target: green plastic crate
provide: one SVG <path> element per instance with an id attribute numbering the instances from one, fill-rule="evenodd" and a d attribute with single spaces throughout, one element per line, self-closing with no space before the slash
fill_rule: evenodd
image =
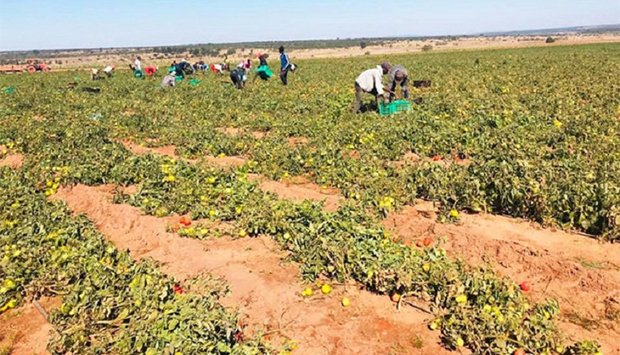
<path id="1" fill-rule="evenodd" d="M 387 116 L 392 115 L 396 113 L 403 112 L 409 112 L 411 109 L 411 105 L 409 101 L 405 100 L 397 100 L 387 104 L 383 103 L 379 103 L 379 112 L 381 116 Z"/>

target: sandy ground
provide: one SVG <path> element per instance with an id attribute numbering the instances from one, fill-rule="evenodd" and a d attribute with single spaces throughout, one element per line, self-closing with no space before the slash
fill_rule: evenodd
<path id="1" fill-rule="evenodd" d="M 10 355 L 34 355 L 47 353 L 46 347 L 49 339 L 53 331 L 53 327 L 48 323 L 46 319 L 35 307 L 33 303 L 27 303 L 17 309 L 11 310 L 0 315 L 0 353 L 4 354 L 3 349 L 10 349 Z M 60 306 L 62 302 L 60 298 L 49 298 L 45 297 L 37 301 L 43 310 L 48 313 L 52 310 Z"/>
<path id="2" fill-rule="evenodd" d="M 390 41 L 380 45 L 371 45 L 364 48 L 360 46 L 345 48 L 305 49 L 288 51 L 291 59 L 330 58 L 352 57 L 366 55 L 381 55 L 422 52 L 425 46 L 432 46 L 432 51 L 446 51 L 497 48 L 517 48 L 539 46 L 554 46 L 561 45 L 620 42 L 620 34 L 616 33 L 603 34 L 581 35 L 569 34 L 552 36 L 557 42 L 550 44 L 545 43 L 547 36 L 507 36 L 485 37 L 463 37 L 453 40 L 437 39 Z M 54 70 L 63 70 L 81 68 L 102 67 L 109 64 L 113 64 L 120 69 L 128 69 L 136 54 L 132 53 L 127 55 L 101 53 L 96 55 L 86 53 L 82 55 L 75 55 L 53 59 L 48 64 Z M 202 60 L 208 63 L 218 63 L 225 60 L 234 64 L 245 58 L 255 59 L 255 53 L 266 53 L 276 54 L 272 48 L 247 48 L 242 51 L 238 50 L 234 55 L 215 57 L 193 56 L 188 53 L 168 56 L 157 53 L 136 53 L 143 58 L 143 66 L 151 64 L 161 67 L 169 65 L 173 60 L 180 60 L 184 58 L 191 62 L 196 62 Z M 12 67 L 8 66 L 0 66 L 0 69 Z"/>
<path id="3" fill-rule="evenodd" d="M 426 328 L 431 316 L 409 307 L 397 310 L 387 296 L 378 296 L 362 290 L 353 285 L 334 285 L 334 292 L 327 296 L 317 295 L 305 300 L 300 294 L 306 286 L 299 281 L 299 271 L 295 265 L 281 261 L 286 256 L 272 240 L 266 237 L 237 239 L 222 238 L 205 241 L 183 238 L 166 230 L 172 220 L 142 215 L 139 209 L 126 205 L 112 204 L 113 186 L 93 187 L 78 185 L 72 188 L 61 188 L 53 198 L 65 201 L 74 212 L 86 214 L 104 235 L 119 248 L 128 250 L 136 258 L 151 258 L 159 262 L 163 271 L 181 281 L 208 273 L 221 278 L 229 285 L 231 292 L 223 301 L 224 305 L 239 309 L 244 316 L 251 332 L 259 329 L 268 332 L 271 340 L 276 343 L 294 340 L 299 344 L 295 354 L 387 354 L 391 353 L 424 354 L 440 354 L 446 352 L 440 347 L 437 333 L 432 333 Z M 352 305 L 346 309 L 340 303 L 343 296 L 350 298 Z M 415 343 L 418 338 L 422 340 L 421 344 Z"/>
<path id="4" fill-rule="evenodd" d="M 554 297 L 560 302 L 561 312 L 560 327 L 571 340 L 594 339 L 602 343 L 606 354 L 620 354 L 620 245 L 604 243 L 581 235 L 541 228 L 536 224 L 502 216 L 490 215 L 462 215 L 459 224 L 436 224 L 436 213 L 432 203 L 420 201 L 414 206 L 407 206 L 401 212 L 392 214 L 383 223 L 405 244 L 415 245 L 418 240 L 431 236 L 453 256 L 461 258 L 473 265 L 488 265 L 502 275 L 509 277 L 518 283 L 525 281 L 531 285 L 530 298 L 536 301 Z"/>

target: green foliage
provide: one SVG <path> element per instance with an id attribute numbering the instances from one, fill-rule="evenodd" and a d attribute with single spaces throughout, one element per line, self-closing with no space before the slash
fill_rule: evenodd
<path id="1" fill-rule="evenodd" d="M 376 65 L 379 58 L 303 61 L 286 88 L 274 81 L 254 83 L 241 92 L 209 73 L 197 88 L 182 82 L 172 90 L 160 90 L 158 79 L 135 80 L 123 73 L 101 83 L 101 95 L 65 88 L 75 73 L 0 78 L 0 86 L 16 86 L 16 90 L 0 109 L 0 144 L 27 157 L 20 175 L 3 171 L 1 247 L 8 261 L 1 266 L 0 277 L 19 286 L 5 285 L 2 303 L 62 290 L 67 308 L 54 316 L 54 322 L 68 332 L 52 344 L 53 351 L 124 352 L 131 346 L 156 344 L 159 349 L 182 348 L 190 352 L 235 352 L 241 345 L 263 350 L 260 344 L 237 344 L 230 337 L 235 318 L 221 309 L 215 296 L 184 299 L 170 294 L 171 281 L 149 264 L 136 263 L 108 246 L 87 220 L 71 218 L 61 205 L 44 202 L 61 184 L 139 184 L 138 193 L 116 199 L 141 208 L 145 213 L 163 216 L 172 212 L 231 222 L 242 234 L 271 236 L 300 266 L 304 278 L 354 279 L 373 292 L 419 297 L 430 303 L 437 317 L 434 323 L 447 347 L 467 346 L 476 353 L 511 353 L 520 347 L 531 353 L 559 352 L 563 340 L 554 325 L 559 306 L 552 300 L 531 306 L 512 281 L 448 258 L 442 249 L 415 250 L 393 241 L 377 222 L 387 214 L 420 197 L 441 203 L 443 220 L 457 219 L 457 210 L 490 211 L 573 228 L 614 239 L 620 236 L 619 98 L 609 90 L 620 85 L 617 77 L 606 74 L 620 67 L 620 45 L 612 45 L 398 56 L 388 59 L 406 65 L 413 77 L 433 80 L 433 88 L 411 91 L 424 100 L 410 112 L 383 119 L 375 114 L 351 115 L 352 82 L 361 70 Z M 248 180 L 248 173 L 259 173 L 274 179 L 302 175 L 319 184 L 339 188 L 346 199 L 339 211 L 330 214 L 315 203 L 294 204 L 264 193 Z M 187 158 L 222 155 L 246 155 L 249 161 L 240 169 L 228 172 L 151 155 L 134 157 L 117 142 L 123 138 L 154 145 L 175 145 L 178 153 Z M 596 343 L 580 343 L 566 348 L 591 354 L 599 350 Z M 413 164 L 393 164 L 410 151 L 422 158 Z M 174 316 L 149 316 L 153 310 L 171 309 Z M 291 146 L 290 137 L 307 137 L 307 143 Z M 180 328 L 180 323 L 217 325 L 213 327 Z M 226 135 L 222 128 L 239 127 L 238 135 Z M 66 267 L 65 253 L 73 257 L 75 267 Z M 132 294 L 132 286 L 146 287 L 144 293 Z M 141 302 L 124 305 L 122 299 Z M 151 275 L 152 283 L 139 281 Z M 205 237 L 185 232 L 187 237 Z M 35 86 L 41 94 L 30 94 Z"/>

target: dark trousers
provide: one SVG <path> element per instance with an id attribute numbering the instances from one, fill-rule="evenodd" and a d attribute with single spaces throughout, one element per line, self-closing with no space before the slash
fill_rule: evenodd
<path id="1" fill-rule="evenodd" d="M 364 91 L 359 85 L 356 81 L 355 86 L 355 101 L 353 109 L 353 113 L 359 113 L 362 105 L 363 98 L 365 93 L 368 93 L 374 96 L 377 107 L 378 107 L 378 93 L 376 89 L 377 88 L 374 88 L 369 92 Z"/>
<path id="2" fill-rule="evenodd" d="M 409 97 L 408 84 L 408 79 L 406 76 L 403 81 L 400 84 L 402 94 L 404 99 L 408 99 Z M 399 84 L 395 80 L 390 83 L 389 91 L 390 90 L 391 92 L 389 98 L 392 102 L 395 98 L 394 92 Z"/>
<path id="3" fill-rule="evenodd" d="M 289 69 L 288 65 L 285 69 L 281 70 L 280 75 L 281 80 L 283 85 L 287 85 L 288 83 L 287 77 L 288 75 Z"/>

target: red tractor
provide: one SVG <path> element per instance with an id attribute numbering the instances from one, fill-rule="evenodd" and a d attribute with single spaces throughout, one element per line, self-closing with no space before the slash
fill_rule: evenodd
<path id="1" fill-rule="evenodd" d="M 37 59 L 27 59 L 27 64 L 25 69 L 30 73 L 34 73 L 38 71 L 43 72 L 47 72 L 51 70 L 51 68 L 46 65 L 44 61 Z"/>

